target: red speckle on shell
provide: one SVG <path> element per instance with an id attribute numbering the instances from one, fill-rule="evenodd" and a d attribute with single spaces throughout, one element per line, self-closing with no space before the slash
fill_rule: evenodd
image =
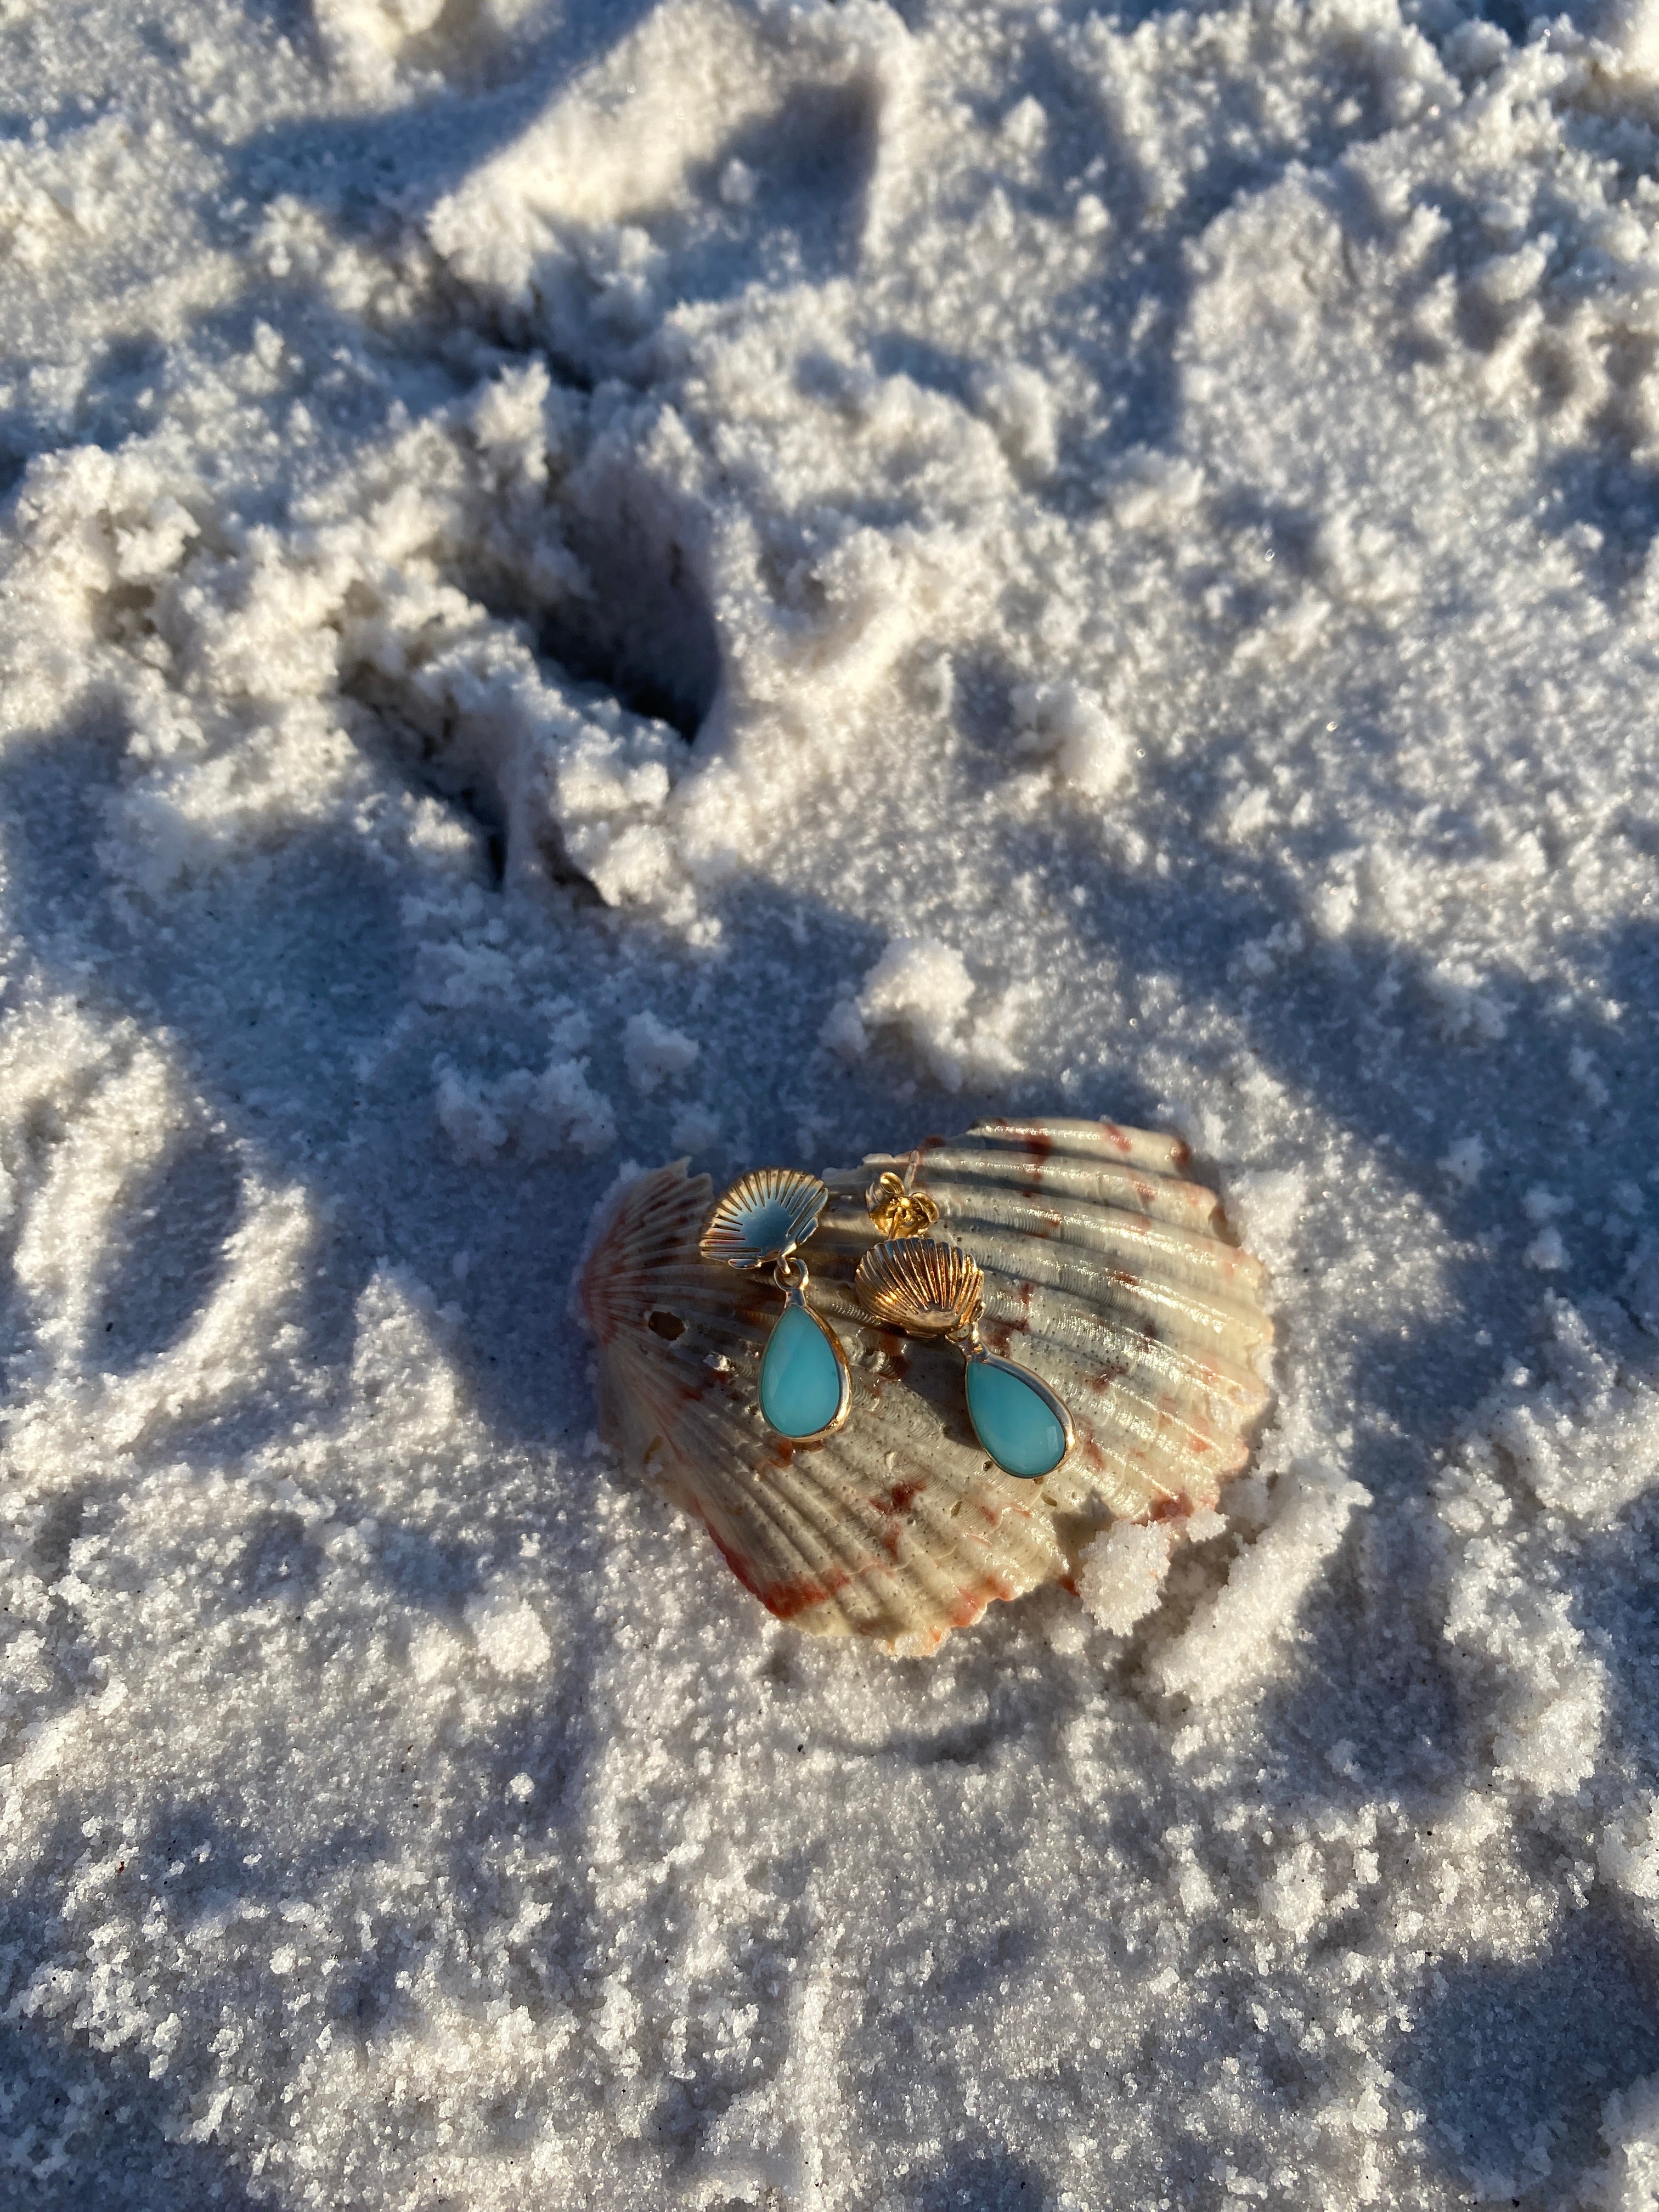
<path id="1" fill-rule="evenodd" d="M 821 1577 L 805 1577 L 795 1582 L 765 1582 L 757 1577 L 746 1556 L 710 1525 L 708 1530 L 715 1547 L 739 1582 L 776 1618 L 792 1621 L 813 1607 L 827 1603 L 853 1579 L 849 1571 L 842 1569 Z"/>

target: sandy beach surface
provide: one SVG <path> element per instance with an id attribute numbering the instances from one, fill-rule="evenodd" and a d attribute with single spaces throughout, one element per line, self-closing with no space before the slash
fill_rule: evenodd
<path id="1" fill-rule="evenodd" d="M 1613 0 L 1534 21 L 1516 0 L 1233 0 L 1190 11 L 969 0 L 9 0 L 0 16 L 0 2192 L 5 2212 L 1101 2212 L 1496 2205 L 1641 2212 L 1659 2203 L 1659 4 Z M 1255 1464 L 1140 1620 L 1053 1589 L 992 1611 L 928 1661 L 807 1638 L 762 1612 L 696 1527 L 605 1454 L 569 1285 L 596 1205 L 641 1166 L 842 1165 L 986 1114 L 1042 1110 L 1178 1130 L 1271 1276 L 1279 1398 Z"/>

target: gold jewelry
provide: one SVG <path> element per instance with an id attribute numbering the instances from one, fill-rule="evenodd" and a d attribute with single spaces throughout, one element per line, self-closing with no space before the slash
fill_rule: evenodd
<path id="1" fill-rule="evenodd" d="M 811 1238 L 829 1194 L 822 1181 L 797 1170 L 768 1167 L 744 1176 L 716 1201 L 699 1243 L 704 1257 L 747 1272 L 770 1267 L 774 1284 L 785 1294 L 784 1311 L 772 1328 L 761 1364 L 757 1394 L 762 1415 L 776 1432 L 798 1444 L 813 1444 L 837 1431 L 846 1420 L 850 1404 L 850 1378 L 844 1353 L 836 1334 L 806 1302 L 810 1273 L 797 1248 Z"/>
<path id="2" fill-rule="evenodd" d="M 1023 1479 L 1039 1480 L 1060 1465 L 1075 1442 L 1073 1421 L 1065 1402 L 1030 1370 L 986 1351 L 979 1333 L 984 1278 L 977 1262 L 958 1247 L 924 1235 L 887 1235 L 862 1256 L 854 1273 L 854 1288 L 863 1306 L 878 1323 L 919 1337 L 952 1344 L 963 1352 L 968 1416 L 983 1448 L 1005 1472 Z M 916 1160 L 912 1155 L 911 1176 L 883 1176 L 869 1194 L 870 1212 L 878 1228 L 885 1225 L 877 1201 L 889 1217 L 900 1207 L 926 1207 L 927 1226 L 939 1217 L 933 1200 L 908 1188 Z"/>
<path id="3" fill-rule="evenodd" d="M 884 1172 L 866 1193 L 866 1204 L 871 1218 L 884 1239 L 901 1239 L 915 1236 L 932 1227 L 939 1219 L 939 1209 L 931 1198 L 914 1188 L 921 1156 L 919 1151 L 911 1152 L 903 1179 L 890 1170 Z"/>

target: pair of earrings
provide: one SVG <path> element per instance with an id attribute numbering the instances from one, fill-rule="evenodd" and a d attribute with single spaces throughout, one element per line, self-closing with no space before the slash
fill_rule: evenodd
<path id="1" fill-rule="evenodd" d="M 1058 1468 L 1073 1443 L 1073 1423 L 1064 1402 L 1029 1370 L 986 1351 L 978 1331 L 984 1281 L 979 1265 L 960 1249 L 927 1235 L 939 1216 L 934 1201 L 915 1188 L 915 1157 L 905 1178 L 884 1173 L 866 1195 L 869 1212 L 883 1239 L 860 1258 L 853 1282 L 862 1306 L 878 1325 L 956 1346 L 963 1353 L 968 1415 L 983 1449 L 1006 1473 L 1037 1480 Z M 833 1331 L 806 1302 L 810 1273 L 798 1249 L 813 1235 L 830 1194 L 820 1180 L 795 1170 L 763 1169 L 742 1176 L 717 1202 L 700 1242 L 704 1256 L 745 1271 L 769 1267 L 786 1304 L 763 1357 L 759 1382 L 760 1411 L 774 1431 L 798 1443 L 817 1443 L 843 1425 L 850 1407 L 850 1379 L 844 1352 Z"/>

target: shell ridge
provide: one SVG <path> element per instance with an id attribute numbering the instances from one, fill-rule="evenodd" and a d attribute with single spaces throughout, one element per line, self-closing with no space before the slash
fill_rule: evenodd
<path id="1" fill-rule="evenodd" d="M 1044 1501 L 1029 1497 L 1024 1486 L 996 1469 L 977 1442 L 941 1432 L 934 1440 L 928 1476 L 907 1510 L 914 1522 L 924 1506 L 931 1506 L 939 1532 L 951 1534 L 951 1510 L 942 1510 L 936 1501 L 943 1495 L 950 1498 L 950 1508 L 975 1502 L 984 1511 L 994 1511 L 999 1522 L 1012 1516 L 1029 1516 L 1034 1529 Z M 891 1478 L 870 1425 L 859 1431 L 851 1423 L 840 1437 L 844 1459 L 860 1452 L 854 1470 L 873 1487 Z M 1047 1550 L 1033 1534 L 1032 1542 L 1037 1550 Z"/>
<path id="2" fill-rule="evenodd" d="M 1016 1329 L 1026 1340 L 1048 1344 L 1081 1363 L 1079 1372 L 1113 1361 L 1123 1375 L 1140 1371 L 1172 1383 L 1184 1383 L 1224 1407 L 1258 1410 L 1272 1395 L 1260 1377 L 1252 1369 L 1227 1360 L 1206 1346 L 1196 1352 L 1152 1334 L 1121 1316 L 1095 1310 L 1090 1317 L 1100 1337 L 1097 1347 L 1086 1356 L 1065 1340 L 1006 1318 L 1001 1324 Z M 846 1281 L 820 1270 L 814 1277 L 815 1298 L 844 1337 L 858 1329 L 872 1334 L 867 1317 Z"/>
<path id="3" fill-rule="evenodd" d="M 926 1619 L 934 1625 L 947 1624 L 958 1593 L 957 1584 L 920 1546 L 887 1547 L 884 1534 L 875 1534 L 870 1549 L 854 1571 L 854 1580 L 869 1587 L 872 1601 L 880 1590 L 881 1609 L 904 1617 Z M 903 1603 L 906 1589 L 910 1592 L 910 1603 Z"/>
<path id="4" fill-rule="evenodd" d="M 1197 1358 L 1159 1340 L 1150 1340 L 1122 1328 L 1103 1340 L 1079 1341 L 1081 1328 L 1068 1332 L 1047 1325 L 1054 1316 L 1046 1301 L 1011 1319 L 991 1314 L 990 1323 L 1096 1388 L 1122 1385 L 1139 1395 L 1176 1395 L 1206 1407 L 1206 1419 L 1227 1422 L 1254 1418 L 1272 1395 L 1256 1374 L 1243 1370 L 1223 1371 L 1216 1357 Z M 1112 1370 L 1103 1383 L 1099 1379 L 1109 1367 Z"/>
<path id="5" fill-rule="evenodd" d="M 1052 1154 L 1034 1158 L 1013 1150 L 982 1151 L 948 1148 L 929 1154 L 922 1175 L 923 1187 L 933 1196 L 944 1186 L 975 1183 L 1018 1190 L 1029 1196 L 1070 1197 L 1109 1206 L 1115 1211 L 1206 1229 L 1225 1215 L 1219 1195 L 1206 1186 L 1157 1171 Z M 827 1171 L 823 1179 L 833 1194 L 855 1194 L 860 1187 L 841 1171 Z M 871 1170 L 905 1164 L 878 1154 L 856 1172 L 867 1177 Z"/>
<path id="6" fill-rule="evenodd" d="M 1125 1222 L 1144 1220 L 1073 1202 L 1058 1224 L 1036 1230 L 1004 1217 L 994 1205 L 958 1204 L 951 1186 L 939 1187 L 942 1240 L 957 1243 L 979 1257 L 981 1240 L 989 1249 L 996 1238 L 1009 1255 L 1023 1252 L 1027 1274 L 1032 1270 L 1068 1271 L 1085 1285 L 1112 1281 L 1115 1273 L 1139 1276 L 1162 1267 L 1181 1285 L 1252 1312 L 1262 1272 L 1258 1262 L 1220 1240 L 1161 1224 L 1152 1228 L 1125 1228 Z M 861 1255 L 880 1240 L 866 1217 L 860 1213 L 828 1216 L 809 1250 L 820 1257 Z M 1012 1257 L 1004 1263 L 1004 1272 L 1020 1272 Z M 1049 1213 L 1032 1201 L 1031 1215 Z M 1250 1301 L 1227 1295 L 1241 1289 Z"/>
<path id="7" fill-rule="evenodd" d="M 1148 1131 L 1091 1117 L 1059 1116 L 1027 1120 L 1007 1117 L 986 1117 L 972 1125 L 966 1135 L 989 1142 L 1125 1162 L 1139 1166 L 1168 1163 L 1166 1170 L 1186 1166 L 1190 1158 L 1189 1148 L 1182 1139 L 1165 1133 Z"/>
<path id="8" fill-rule="evenodd" d="M 1102 1350 L 1117 1369 L 1113 1380 L 1122 1379 L 1139 1388 L 1152 1382 L 1189 1391 L 1217 1408 L 1215 1418 L 1255 1413 L 1271 1395 L 1255 1371 L 1233 1367 L 1213 1354 L 1200 1356 L 1115 1322 L 1105 1333 Z M 1104 1364 L 1099 1358 L 1089 1361 L 1079 1351 L 1054 1338 L 1043 1337 L 1040 1340 L 1055 1345 L 1055 1353 L 1085 1374 Z"/>
<path id="9" fill-rule="evenodd" d="M 869 1504 L 869 1494 L 888 1472 L 884 1465 L 872 1465 L 852 1442 L 859 1433 L 855 1420 L 837 1436 L 836 1462 L 843 1462 L 866 1549 L 856 1560 L 846 1559 L 855 1580 L 899 1578 L 912 1584 L 921 1596 L 941 1607 L 940 1620 L 952 1622 L 962 1604 L 985 1579 L 982 1562 L 971 1563 L 972 1571 L 964 1573 L 963 1563 L 950 1562 L 920 1541 L 902 1552 L 889 1550 L 884 1522 L 897 1517 L 901 1528 L 915 1523 L 915 1504 L 911 1505 L 908 1517 L 884 1516 Z M 1021 1589 L 1036 1586 L 1054 1547 L 1036 1542 L 1034 1533 L 1022 1547 Z M 964 1495 L 984 1485 L 975 1482 L 983 1455 L 972 1450 L 973 1467 L 962 1470 Z M 1021 1500 L 997 1498 L 999 1522 L 1020 1507 Z M 775 1479 L 782 1482 L 805 1483 L 798 1461 Z M 941 1443 L 964 1458 L 970 1456 L 969 1447 L 942 1437 Z M 933 1523 L 942 1534 L 950 1528 L 948 1517 L 940 1516 Z M 971 1527 L 961 1534 L 972 1544 L 975 1539 Z M 916 1504 L 927 1497 L 930 1484 L 919 1493 Z"/>
<path id="10" fill-rule="evenodd" d="M 872 1520 L 862 1553 L 852 1555 L 836 1541 L 836 1498 L 816 1476 L 836 1462 L 835 1443 L 791 1455 L 786 1461 L 769 1460 L 765 1441 L 757 1434 L 745 1462 L 748 1481 L 732 1485 L 737 1510 L 730 1513 L 726 1534 L 730 1546 L 752 1559 L 755 1547 L 745 1540 L 748 1532 L 738 1525 L 750 1516 L 775 1536 L 784 1571 L 773 1580 L 794 1588 L 815 1583 L 823 1594 L 815 1603 L 836 1601 L 846 1584 L 836 1586 L 840 1574 L 854 1579 L 875 1561 L 866 1556 L 878 1539 Z"/>
<path id="11" fill-rule="evenodd" d="M 1058 1363 L 1055 1386 L 1071 1406 L 1080 1432 L 1097 1451 L 1109 1457 L 1127 1479 L 1170 1495 L 1196 1487 L 1206 1494 L 1246 1464 L 1253 1447 L 1249 1433 L 1255 1420 L 1212 1424 L 1198 1419 L 1182 1405 L 1119 1393 L 1114 1385 L 1103 1393 L 1091 1388 L 1087 1379 Z"/>
<path id="12" fill-rule="evenodd" d="M 1218 1194 L 1207 1186 L 1145 1167 L 1134 1168 L 1054 1153 L 1035 1161 L 1016 1151 L 979 1151 L 963 1149 L 938 1154 L 928 1162 L 927 1188 L 938 1184 L 977 1183 L 1050 1197 L 1073 1197 L 1143 1217 L 1206 1224 L 1224 1211 Z"/>
<path id="13" fill-rule="evenodd" d="M 914 1559 L 907 1565 L 889 1553 L 884 1541 L 884 1516 L 868 1502 L 867 1489 L 862 1485 L 848 1485 L 857 1505 L 856 1524 L 865 1540 L 863 1552 L 854 1567 L 854 1576 L 902 1574 L 913 1582 L 917 1579 L 918 1565 Z M 959 1595 L 959 1581 L 951 1577 L 936 1561 L 933 1566 L 945 1587 L 940 1590 L 928 1590 L 923 1583 L 922 1594 L 938 1598 L 948 1594 Z"/>
<path id="14" fill-rule="evenodd" d="M 866 1542 L 855 1554 L 845 1547 L 826 1547 L 826 1561 L 834 1563 L 814 1570 L 811 1576 L 823 1594 L 815 1603 L 827 1610 L 833 1609 L 846 1620 L 849 1627 L 856 1627 L 858 1618 L 878 1614 L 885 1609 L 871 1580 L 892 1562 L 878 1558 L 872 1544 Z M 808 1486 L 791 1479 L 793 1471 L 776 1470 L 765 1486 L 776 1486 L 782 1502 L 811 1527 L 817 1524 L 809 1517 L 801 1493 Z"/>
<path id="15" fill-rule="evenodd" d="M 1252 1255 L 1206 1231 L 1133 1212 L 1074 1199 L 1048 1204 L 1043 1199 L 946 1183 L 933 1192 L 944 1221 L 1036 1238 L 1049 1248 L 1095 1251 L 1120 1250 L 1142 1260 L 1152 1253 L 1176 1265 L 1245 1282 L 1255 1288 L 1264 1271 Z"/>
<path id="16" fill-rule="evenodd" d="M 1055 1287 L 1076 1286 L 1085 1297 L 1127 1274 L 1138 1279 L 1159 1272 L 1170 1287 L 1249 1311 L 1233 1293 L 1232 1270 L 1212 1263 L 1201 1255 L 1164 1251 L 1127 1239 L 1103 1237 L 1097 1248 L 1057 1239 L 1023 1237 L 942 1213 L 951 1233 L 981 1265 L 1021 1279 L 1041 1280 Z M 1217 1246 L 1214 1250 L 1225 1254 L 1230 1248 Z"/>
<path id="17" fill-rule="evenodd" d="M 1157 1323 L 1182 1332 L 1188 1341 L 1208 1350 L 1222 1339 L 1232 1339 L 1249 1351 L 1271 1342 L 1271 1323 L 1258 1316 L 1261 1334 L 1249 1334 L 1250 1310 L 1168 1288 L 1123 1273 L 1109 1284 L 1110 1304 L 1124 1313 L 1142 1315 Z M 1088 1307 L 1070 1294 L 1014 1276 L 994 1259 L 980 1262 L 984 1271 L 986 1313 L 996 1320 L 1018 1323 L 1043 1310 L 1070 1321 L 1073 1334 L 1088 1315 Z M 1006 1285 L 1025 1281 L 1029 1294 L 1022 1297 Z"/>
<path id="18" fill-rule="evenodd" d="M 1235 1432 L 1226 1426 L 1212 1426 L 1197 1408 L 1184 1407 L 1167 1396 L 1152 1399 L 1115 1382 L 1099 1389 L 1076 1371 L 1049 1378 L 1051 1386 L 1067 1400 L 1076 1419 L 1080 1401 L 1091 1404 L 1094 1409 L 1091 1425 L 1097 1428 L 1114 1420 L 1123 1420 L 1143 1441 L 1175 1431 L 1205 1455 L 1227 1449 L 1235 1440 Z"/>
<path id="19" fill-rule="evenodd" d="M 749 1465 L 747 1482 L 730 1481 L 719 1498 L 705 1484 L 696 1487 L 699 1502 L 719 1509 L 726 1538 L 720 1547 L 729 1564 L 734 1552 L 755 1571 L 745 1585 L 779 1617 L 794 1618 L 805 1607 L 775 1605 L 774 1596 L 814 1588 L 820 1594 L 808 1603 L 825 1603 L 835 1595 L 828 1585 L 833 1578 L 832 1553 L 825 1547 L 817 1557 L 802 1540 L 797 1515 L 793 1526 L 783 1499 L 770 1494 L 757 1468 Z"/>
<path id="20" fill-rule="evenodd" d="M 635 1251 L 640 1244 L 671 1247 L 682 1225 L 696 1220 L 713 1186 L 707 1176 L 688 1177 L 682 1160 L 639 1176 L 600 1203 L 590 1229 L 587 1249 L 577 1265 L 571 1301 L 572 1311 L 598 1343 L 608 1342 L 603 1323 L 612 1317 L 608 1294 L 627 1271 L 616 1268 L 614 1259 L 622 1250 Z"/>

